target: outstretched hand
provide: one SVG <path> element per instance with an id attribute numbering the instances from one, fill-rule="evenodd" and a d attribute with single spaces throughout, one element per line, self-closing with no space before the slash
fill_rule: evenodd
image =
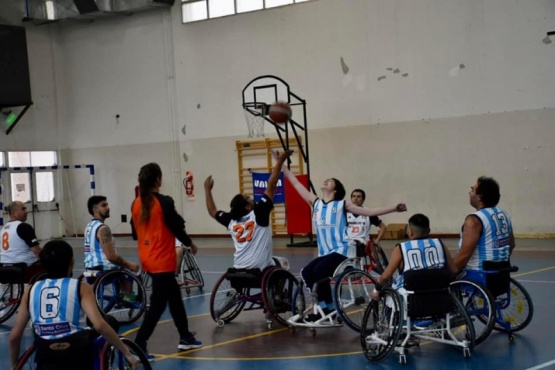
<path id="1" fill-rule="evenodd" d="M 212 190 L 214 185 L 214 180 L 213 180 L 211 175 L 207 177 L 204 182 L 204 188 L 207 190 Z"/>
<path id="2" fill-rule="evenodd" d="M 400 204 L 397 204 L 396 209 L 397 212 L 403 212 L 407 211 L 407 207 L 406 204 L 402 203 L 398 203 Z"/>

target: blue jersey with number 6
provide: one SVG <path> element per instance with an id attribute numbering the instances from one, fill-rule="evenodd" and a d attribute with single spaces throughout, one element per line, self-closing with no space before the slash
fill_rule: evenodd
<path id="1" fill-rule="evenodd" d="M 36 282 L 32 287 L 29 298 L 29 311 L 32 323 L 36 334 L 45 340 L 49 340 L 62 338 L 83 330 L 86 328 L 84 324 L 85 316 L 80 304 L 79 293 L 80 281 L 72 278 L 62 278 L 60 279 L 47 279 Z"/>
<path id="2" fill-rule="evenodd" d="M 509 259 L 510 241 L 510 237 L 512 233 L 512 223 L 507 213 L 502 209 L 495 207 L 481 209 L 473 214 L 480 219 L 482 226 L 482 231 L 480 238 L 476 247 L 466 266 L 466 269 L 475 270 L 483 270 L 483 261 L 506 261 Z"/>

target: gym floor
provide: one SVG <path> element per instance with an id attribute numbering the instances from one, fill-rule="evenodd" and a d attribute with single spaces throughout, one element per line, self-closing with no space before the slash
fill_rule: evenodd
<path id="1" fill-rule="evenodd" d="M 534 305 L 534 318 L 529 326 L 517 334 L 514 342 L 510 343 L 506 334 L 495 332 L 483 343 L 475 348 L 471 358 L 465 359 L 460 351 L 445 345 L 424 342 L 418 347 L 409 348 L 407 355 L 407 364 L 400 365 L 395 352 L 383 362 L 376 364 L 368 362 L 361 352 L 359 335 L 347 327 L 319 329 L 314 337 L 310 331 L 301 329 L 293 333 L 286 328 L 278 326 L 271 330 L 267 328 L 262 311 L 243 312 L 224 328 L 218 328 L 210 317 L 210 295 L 215 282 L 233 262 L 233 246 L 228 238 L 194 239 L 200 249 L 196 259 L 205 280 L 205 289 L 193 288 L 189 295 L 182 289 L 189 320 L 189 327 L 204 344 L 202 348 L 181 352 L 177 351 L 178 335 L 168 311 L 164 314 L 148 344 L 150 353 L 157 355 L 153 368 L 162 370 L 185 369 L 205 370 L 218 368 L 223 370 L 242 369 L 297 369 L 306 368 L 327 370 L 343 368 L 358 369 L 374 368 L 387 369 L 402 367 L 406 369 L 532 369 L 555 368 L 555 321 L 550 314 L 555 306 L 555 296 L 552 289 L 555 282 L 555 240 L 518 240 L 512 262 L 521 269 L 512 276 L 523 284 L 530 294 Z M 292 272 L 297 275 L 301 267 L 316 255 L 315 248 L 298 247 L 286 248 L 287 239 L 274 239 L 274 255 L 284 256 L 289 259 Z M 8 335 L 16 317 L 12 318 L 0 326 L 0 369 L 8 369 Z M 118 251 L 127 258 L 137 260 L 135 245 L 131 238 L 117 238 Z M 82 261 L 82 239 L 67 239 L 74 247 L 76 254 L 76 266 Z M 136 323 L 122 328 L 121 333 L 133 339 L 142 319 Z M 32 340 L 31 330 L 27 329 L 22 348 L 29 346 Z M 381 244 L 389 255 L 394 242 L 385 241 Z M 457 239 L 446 239 L 445 243 L 451 249 L 456 248 Z M 78 276 L 83 270 L 77 267 L 73 276 Z"/>

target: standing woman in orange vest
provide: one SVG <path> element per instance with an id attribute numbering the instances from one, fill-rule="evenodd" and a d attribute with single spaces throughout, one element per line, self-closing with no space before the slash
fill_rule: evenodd
<path id="1" fill-rule="evenodd" d="M 149 163 L 142 167 L 138 176 L 139 186 L 139 195 L 132 204 L 132 231 L 138 242 L 139 257 L 143 268 L 152 278 L 152 284 L 151 305 L 137 334 L 135 341 L 147 354 L 147 343 L 168 303 L 170 312 L 180 336 L 178 350 L 186 350 L 201 347 L 202 343 L 195 338 L 188 328 L 188 321 L 180 290 L 175 278 L 176 262 L 175 238 L 179 239 L 186 247 L 190 248 L 193 254 L 197 253 L 197 248 L 185 231 L 185 220 L 176 212 L 173 198 L 158 193 L 162 183 L 162 173 L 159 165 L 155 163 Z M 155 359 L 153 355 L 149 355 L 149 360 Z"/>

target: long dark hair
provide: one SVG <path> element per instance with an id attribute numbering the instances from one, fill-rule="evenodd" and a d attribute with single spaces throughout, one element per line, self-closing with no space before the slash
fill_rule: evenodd
<path id="1" fill-rule="evenodd" d="M 61 278 L 68 277 L 68 272 L 73 256 L 73 248 L 65 241 L 56 239 L 47 242 L 39 254 L 39 258 L 41 263 L 46 269 L 49 278 Z"/>
<path id="2" fill-rule="evenodd" d="M 236 221 L 237 221 L 247 214 L 248 214 L 248 212 L 246 208 L 247 207 L 249 203 L 248 202 L 243 194 L 236 194 L 238 195 L 234 196 L 230 203 L 230 209 L 231 207 L 230 214 L 232 219 Z"/>
<path id="3" fill-rule="evenodd" d="M 149 163 L 141 167 L 138 177 L 139 187 L 139 193 L 141 200 L 140 220 L 144 223 L 148 222 L 150 216 L 150 212 L 153 200 L 153 196 L 150 190 L 155 186 L 157 181 L 162 178 L 162 172 L 160 166 L 156 163 Z"/>

